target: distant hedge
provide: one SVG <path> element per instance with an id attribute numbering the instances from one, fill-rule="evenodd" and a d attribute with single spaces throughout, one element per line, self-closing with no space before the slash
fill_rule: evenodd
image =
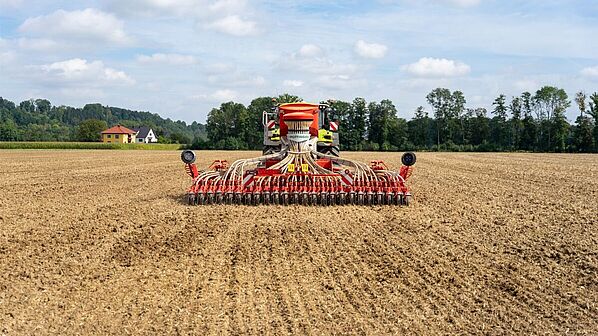
<path id="1" fill-rule="evenodd" d="M 89 142 L 0 142 L 0 149 L 80 149 L 93 150 L 97 149 L 102 150 L 178 150 L 183 148 L 183 146 L 179 144 L 123 144 L 111 143 Z"/>

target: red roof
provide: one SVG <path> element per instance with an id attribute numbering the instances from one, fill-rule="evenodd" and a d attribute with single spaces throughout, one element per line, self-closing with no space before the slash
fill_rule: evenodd
<path id="1" fill-rule="evenodd" d="M 138 133 L 121 125 L 117 125 L 101 132 L 101 134 L 135 134 Z"/>

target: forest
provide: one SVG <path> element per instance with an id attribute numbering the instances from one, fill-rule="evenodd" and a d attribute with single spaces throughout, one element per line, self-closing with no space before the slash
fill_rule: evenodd
<path id="1" fill-rule="evenodd" d="M 598 93 L 588 94 L 579 91 L 574 98 L 574 107 L 565 90 L 547 85 L 534 93 L 524 92 L 519 96 L 508 98 L 502 93 L 493 101 L 491 111 L 481 107 L 467 108 L 467 100 L 462 92 L 441 88 L 434 89 L 425 98 L 429 107 L 420 106 L 414 112 L 414 117 L 408 120 L 397 116 L 397 108 L 391 100 L 386 99 L 379 102 L 368 102 L 362 98 L 356 98 L 350 102 L 337 100 L 331 102 L 334 111 L 328 118 L 339 122 L 341 150 L 403 151 L 408 150 L 451 151 L 522 151 L 545 152 L 598 152 Z M 212 110 L 208 115 L 206 128 L 208 140 L 197 138 L 192 147 L 200 149 L 261 149 L 263 132 L 261 112 L 272 107 L 272 97 L 255 98 L 247 107 L 240 103 L 228 102 Z M 285 94 L 276 98 L 277 103 L 301 101 L 301 97 Z M 570 107 L 576 108 L 579 114 L 571 125 L 564 113 Z"/>
<path id="2" fill-rule="evenodd" d="M 362 98 L 356 98 L 351 101 L 329 101 L 333 108 L 328 118 L 339 123 L 341 150 L 400 151 L 408 150 L 447 151 L 520 151 L 543 152 L 598 152 L 598 91 L 588 95 L 581 90 L 571 99 L 564 89 L 545 85 L 534 93 L 526 92 L 510 98 L 500 93 L 492 103 L 490 110 L 483 107 L 469 107 L 464 93 L 438 87 L 425 96 L 426 106 L 419 106 L 410 120 L 399 117 L 396 105 L 389 99 L 369 102 Z M 18 105 L 0 97 L 0 141 L 99 141 L 99 132 L 109 126 L 119 124 L 129 127 L 148 126 L 154 129 L 161 143 L 189 144 L 193 149 L 228 149 L 232 150 L 261 149 L 263 137 L 262 112 L 270 110 L 275 103 L 303 101 L 301 97 L 289 94 L 276 97 L 257 97 L 247 106 L 237 102 L 226 102 L 209 112 L 206 124 L 165 119 L 154 113 L 133 111 L 99 104 L 88 104 L 81 108 L 54 106 L 46 99 L 25 100 Z M 574 121 L 567 120 L 565 113 L 570 108 L 575 109 L 577 115 Z"/>
<path id="3" fill-rule="evenodd" d="M 0 97 L 0 141 L 81 141 L 85 142 L 100 141 L 100 132 L 110 126 L 118 124 L 131 128 L 145 126 L 152 128 L 158 136 L 161 143 L 191 143 L 194 138 L 205 136 L 205 125 L 195 122 L 189 125 L 183 121 L 173 121 L 169 119 L 165 119 L 154 113 L 134 111 L 121 108 L 104 106 L 98 103 L 88 104 L 81 108 L 66 106 L 54 106 L 47 99 L 32 99 L 23 101 L 18 105 Z"/>

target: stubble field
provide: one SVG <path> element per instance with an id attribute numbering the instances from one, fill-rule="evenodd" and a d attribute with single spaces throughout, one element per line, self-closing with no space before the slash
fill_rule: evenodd
<path id="1" fill-rule="evenodd" d="M 183 196 L 190 181 L 176 152 L 116 151 L 13 151 L 0 151 L 0 335 L 85 334 L 373 334 L 598 334 L 598 155 L 420 153 L 411 184 L 415 198 L 411 207 L 186 206 Z M 199 152 L 199 165 L 205 167 L 214 160 L 256 156 L 251 152 Z M 343 153 L 348 157 L 365 161 L 379 158 L 398 169 L 400 153 Z"/>

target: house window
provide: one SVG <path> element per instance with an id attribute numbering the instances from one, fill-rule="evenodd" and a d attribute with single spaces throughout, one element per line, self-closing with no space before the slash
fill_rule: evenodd
<path id="1" fill-rule="evenodd" d="M 111 138 L 111 134 L 109 134 L 108 133 L 107 138 Z"/>
<path id="2" fill-rule="evenodd" d="M 119 135 L 117 133 L 115 136 L 116 139 L 119 139 Z"/>
<path id="3" fill-rule="evenodd" d="M 143 138 L 138 138 L 137 141 L 141 143 L 142 141 L 143 143 Z"/>

